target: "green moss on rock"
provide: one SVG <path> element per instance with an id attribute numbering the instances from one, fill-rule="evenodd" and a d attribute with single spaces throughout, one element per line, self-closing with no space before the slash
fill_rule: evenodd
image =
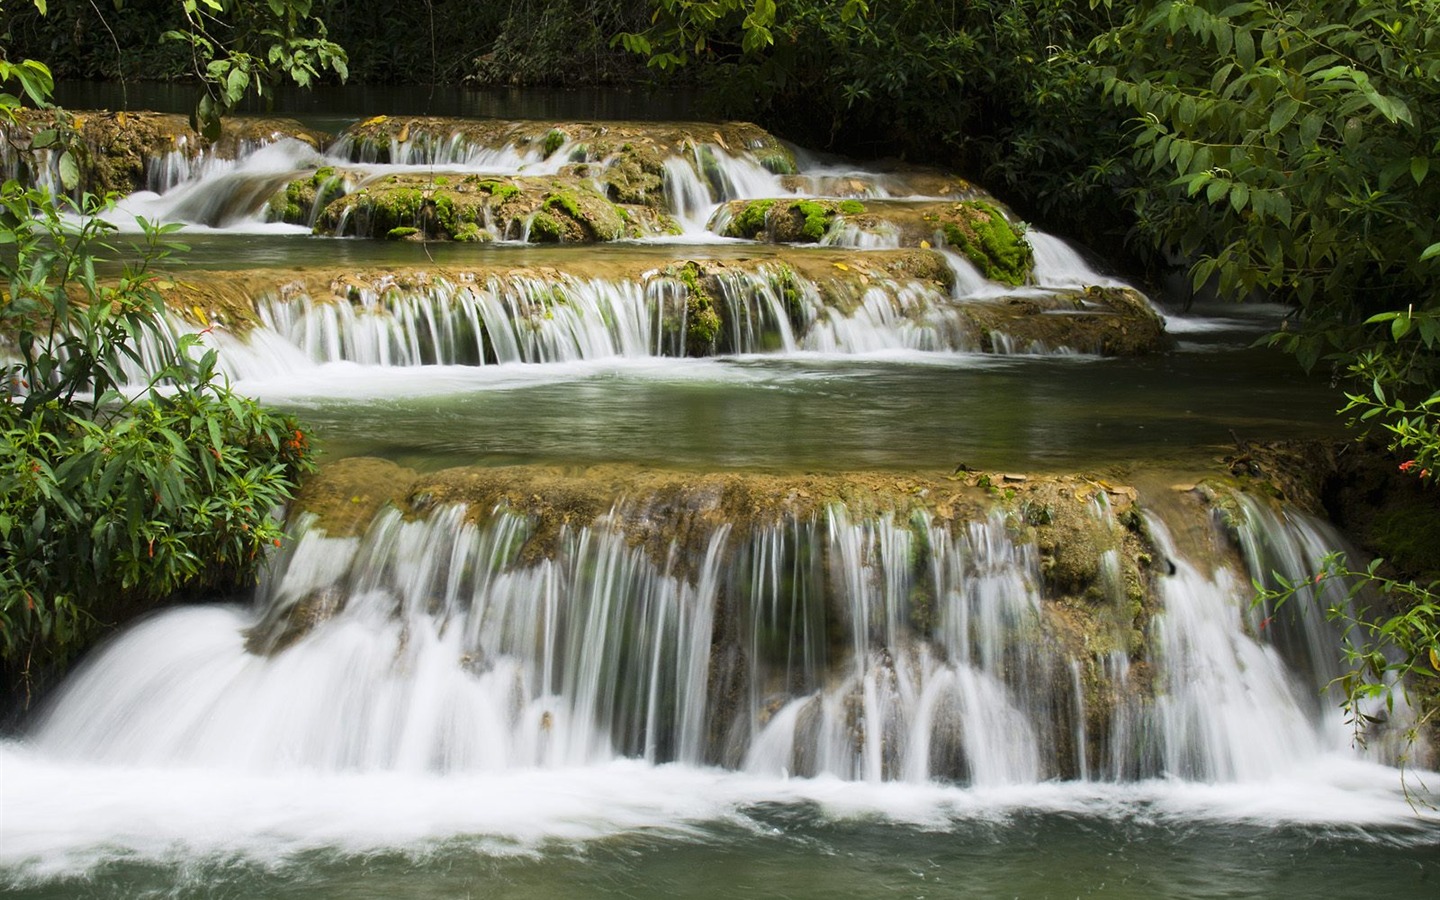
<path id="1" fill-rule="evenodd" d="M 750 202 L 731 218 L 724 231 L 725 236 L 749 239 L 753 239 L 764 232 L 769 212 L 777 201 L 773 199 L 763 199 Z"/>
<path id="2" fill-rule="evenodd" d="M 970 259 L 986 278 L 1013 286 L 1025 284 L 1030 278 L 1034 264 L 1033 251 L 1021 228 L 1012 223 L 996 205 L 985 201 L 976 200 L 955 204 L 949 212 L 938 217 L 937 225 L 947 243 Z"/>
<path id="3" fill-rule="evenodd" d="M 704 273 L 695 261 L 687 261 L 683 265 L 671 268 L 667 273 L 681 282 L 687 290 L 685 325 L 685 349 L 688 356 L 703 356 L 713 354 L 718 343 L 722 324 L 713 295 L 704 283 Z"/>
<path id="4" fill-rule="evenodd" d="M 565 133 L 558 129 L 551 129 L 545 136 L 542 147 L 544 157 L 547 158 L 554 154 L 562 146 L 566 143 L 567 137 Z"/>

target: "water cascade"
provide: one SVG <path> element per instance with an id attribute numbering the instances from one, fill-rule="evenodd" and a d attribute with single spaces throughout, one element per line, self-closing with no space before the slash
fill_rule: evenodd
<path id="1" fill-rule="evenodd" d="M 328 453 L 289 511 L 288 535 L 254 589 L 233 600 L 165 608 L 113 632 L 0 745 L 0 890 L 38 897 L 129 892 L 137 896 L 685 894 L 699 871 L 725 871 L 713 896 L 1041 896 L 1079 893 L 1072 874 L 1140 896 L 1295 891 L 1401 895 L 1434 874 L 1440 822 L 1395 770 L 1413 714 L 1401 692 L 1368 747 L 1355 746 L 1333 680 L 1344 671 L 1341 637 L 1322 609 L 1347 603 L 1347 584 L 1314 580 L 1342 539 L 1319 519 L 1204 476 L 1233 427 L 1297 432 L 1329 395 L 1252 357 L 1253 322 L 1167 320 L 1206 339 L 1173 347 L 1151 301 L 950 172 L 819 159 L 745 123 L 556 122 L 373 116 L 330 136 L 266 120 L 206 144 L 176 115 L 91 116 L 92 128 L 146 124 L 115 224 L 143 215 L 186 227 L 192 265 L 155 283 L 169 311 L 123 371 L 145 385 L 187 334 L 238 389 L 301 414 Z M 26 151 L 22 122 L 0 135 L 2 173 L 54 185 L 50 151 Z M 1310 585 L 1320 605 L 1252 606 L 1252 585 L 1273 575 Z M 996 236 L 1017 268 L 1004 268 L 966 229 Z M 1254 887 L 1274 856 L 1294 862 L 1283 883 Z"/>
<path id="2" fill-rule="evenodd" d="M 1182 558 L 1159 519 L 1144 527 L 1174 571 L 1153 576 L 1157 607 L 1138 656 L 1076 653 L 1041 570 L 1041 553 L 1003 513 L 946 523 L 919 509 L 904 519 L 833 504 L 809 516 L 685 526 L 686 538 L 635 540 L 626 508 L 543 536 L 532 517 L 503 507 L 476 518 L 462 504 L 440 507 L 415 522 L 385 511 L 356 539 L 303 529 L 252 608 L 183 609 L 138 625 L 73 680 L 32 738 L 39 750 L 55 757 L 119 764 L 445 772 L 595 765 L 621 757 L 733 768 L 753 774 L 995 786 L 1061 779 L 1256 781 L 1346 747 L 1334 706 L 1315 702 L 1325 678 L 1250 627 L 1240 570 Z M 1321 548 L 1315 523 L 1270 519 L 1240 525 L 1247 547 L 1261 540 Z M 1300 622 L 1308 640 L 1335 645 L 1327 624 Z M 1090 526 L 1109 534 L 1125 527 L 1105 511 Z M 1131 677 L 1136 663 L 1150 671 L 1148 691 Z"/>

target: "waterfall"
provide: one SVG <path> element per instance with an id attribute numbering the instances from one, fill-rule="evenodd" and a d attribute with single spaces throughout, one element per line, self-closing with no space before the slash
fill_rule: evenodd
<path id="1" fill-rule="evenodd" d="M 1025 235 L 1034 252 L 1034 277 L 1037 284 L 1056 287 L 1081 288 L 1093 285 L 1111 286 L 1124 284 L 1094 270 L 1079 254 L 1062 239 L 1039 230 L 1031 229 Z"/>
<path id="2" fill-rule="evenodd" d="M 1158 576 L 1159 602 L 1143 657 L 1154 687 L 1140 690 L 1124 652 L 1075 657 L 1055 643 L 1037 547 L 1017 538 L 1004 514 L 947 525 L 920 511 L 907 519 L 833 504 L 820 513 L 737 529 L 729 523 L 679 529 L 694 543 L 635 541 L 623 503 L 611 515 L 542 535 L 532 519 L 503 507 L 477 518 L 463 505 L 440 507 L 419 521 L 383 512 L 360 538 L 332 538 L 300 522 L 301 535 L 278 561 L 253 607 L 184 608 L 141 622 L 72 679 L 32 736 L 42 751 L 61 757 L 137 765 L 224 765 L 252 769 L 484 771 L 594 764 L 625 757 L 657 762 L 715 763 L 757 774 L 998 786 L 1053 778 L 1126 780 L 1152 777 L 1237 782 L 1260 780 L 1346 746 L 1333 711 L 1314 702 L 1319 684 L 1246 626 L 1248 590 L 1227 565 L 1205 566 L 1182 557 L 1157 518 L 1146 525 L 1174 572 Z M 1265 527 L 1306 542 L 1305 531 L 1269 520 Z M 1098 509 L 1098 528 L 1118 528 L 1108 509 Z"/>
<path id="3" fill-rule="evenodd" d="M 254 300 L 257 322 L 243 329 L 207 334 L 203 343 L 218 350 L 219 369 L 235 379 L 302 370 L 317 364 L 349 362 L 372 367 L 473 366 L 510 363 L 543 364 L 615 358 L 678 357 L 686 356 L 687 287 L 659 270 L 634 278 L 588 278 L 568 274 L 450 275 L 402 284 L 390 276 L 347 289 L 345 298 L 319 298 L 289 286 Z M 902 350 L 941 353 L 976 353 L 980 343 L 962 308 L 944 292 L 925 282 L 873 279 L 856 297 L 826 300 L 819 284 L 784 266 L 763 265 L 752 271 L 717 268 L 713 280 L 717 311 L 722 323 L 716 351 L 737 354 L 810 352 L 852 354 Z M 173 345 L 175 335 L 196 329 L 172 317 L 165 335 L 145 339 L 148 360 Z M 142 383 L 154 369 L 126 363 L 132 383 Z M 998 331 L 991 344 L 997 352 L 1013 352 L 1008 338 Z M 1028 352 L 1065 352 L 1036 346 Z"/>
<path id="4" fill-rule="evenodd" d="M 702 233 L 706 231 L 706 224 L 717 204 L 711 195 L 709 188 L 700 178 L 694 167 L 685 159 L 673 157 L 665 160 L 662 188 L 668 210 L 682 226 L 687 234 Z"/>
<path id="5" fill-rule="evenodd" d="M 177 222 L 219 228 L 253 227 L 264 223 L 269 200 L 291 180 L 324 164 L 324 158 L 309 145 L 296 139 L 286 138 L 256 146 L 237 158 L 167 156 L 151 168 L 150 179 L 163 193 L 138 192 L 121 199 L 107 218 L 121 230 L 135 230 L 137 217 L 163 222 Z"/>

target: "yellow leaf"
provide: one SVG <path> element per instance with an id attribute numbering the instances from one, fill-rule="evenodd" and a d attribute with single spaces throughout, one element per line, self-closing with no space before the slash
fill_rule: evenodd
<path id="1" fill-rule="evenodd" d="M 1436 647 L 1432 646 L 1429 650 L 1429 659 L 1433 669 L 1438 673 L 1440 673 L 1440 652 L 1437 652 Z"/>
<path id="2" fill-rule="evenodd" d="M 196 321 L 203 325 L 209 325 L 206 314 L 203 309 L 198 306 L 193 306 L 191 311 L 195 314 Z"/>
<path id="3" fill-rule="evenodd" d="M 834 265 L 837 269 L 844 271 L 849 271 L 849 267 L 845 264 L 840 262 L 835 262 Z"/>
<path id="4" fill-rule="evenodd" d="M 387 120 L 387 116 L 383 115 L 379 115 L 366 120 L 361 123 L 361 127 L 375 125 Z"/>
<path id="5" fill-rule="evenodd" d="M 931 243 L 927 240 L 922 240 L 919 245 L 921 249 L 931 249 Z"/>

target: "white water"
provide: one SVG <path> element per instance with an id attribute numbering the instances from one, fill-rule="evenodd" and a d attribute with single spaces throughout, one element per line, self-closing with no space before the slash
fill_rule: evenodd
<path id="1" fill-rule="evenodd" d="M 1397 771 L 1355 757 L 1331 708 L 1313 703 L 1316 678 L 1245 629 L 1247 591 L 1224 566 L 1209 570 L 1178 556 L 1157 520 L 1149 525 L 1176 571 L 1160 578 L 1162 600 L 1147 651 L 1157 687 L 1153 701 L 1128 689 L 1126 661 L 1056 658 L 1035 638 L 1045 614 L 1034 547 L 1015 543 L 1000 517 L 950 530 L 923 519 L 908 524 L 833 507 L 823 520 L 788 520 L 744 538 L 723 525 L 708 532 L 696 557 L 672 549 L 654 558 L 609 522 L 563 531 L 554 552 L 537 562 L 520 561 L 527 521 L 502 511 L 477 528 L 454 506 L 414 523 L 383 515 L 360 541 L 303 534 L 255 606 L 175 609 L 135 625 L 68 681 L 52 710 L 21 741 L 4 743 L 0 863 L 39 877 L 83 870 L 116 854 L 157 861 L 200 853 L 273 860 L 313 847 L 360 853 L 468 836 L 492 852 L 529 852 L 552 840 L 582 841 L 646 829 L 683 835 L 692 824 L 733 818 L 753 804 L 814 802 L 831 818 L 863 817 L 940 827 L 957 820 L 1002 818 L 1021 810 L 1180 822 L 1201 820 L 1437 828 L 1440 818 L 1406 805 Z M 1083 734 L 1078 671 L 1101 665 L 1121 703 L 1095 756 L 1066 759 L 1058 738 Z M 1314 531 L 1257 519 L 1251 537 L 1318 551 Z M 915 627 L 917 597 L 933 612 L 927 638 Z M 734 645 L 715 628 L 720 611 L 737 631 Z M 302 616 L 319 624 L 291 631 Z"/>
<path id="2" fill-rule="evenodd" d="M 688 313 L 684 284 L 658 270 L 639 280 L 520 275 L 453 281 L 437 278 L 419 287 L 401 287 L 383 276 L 367 288 L 353 288 L 345 300 L 314 298 L 291 289 L 255 300 L 259 322 L 242 337 L 217 329 L 203 336 L 203 345 L 217 350 L 219 370 L 236 380 L 302 373 L 318 365 L 343 362 L 382 368 L 468 365 L 545 364 L 692 355 L 686 344 Z M 726 324 L 716 352 L 730 354 L 816 354 L 839 355 L 916 352 L 952 355 L 978 352 L 980 341 L 954 299 L 925 282 L 877 280 L 840 306 L 825 300 L 819 285 L 782 267 L 762 267 L 753 272 L 717 270 L 719 312 Z M 145 383 L 181 333 L 199 329 L 174 320 L 161 335 L 145 335 L 139 343 L 146 366 L 126 365 L 131 383 Z M 1005 347 L 1003 334 L 994 346 Z"/>

